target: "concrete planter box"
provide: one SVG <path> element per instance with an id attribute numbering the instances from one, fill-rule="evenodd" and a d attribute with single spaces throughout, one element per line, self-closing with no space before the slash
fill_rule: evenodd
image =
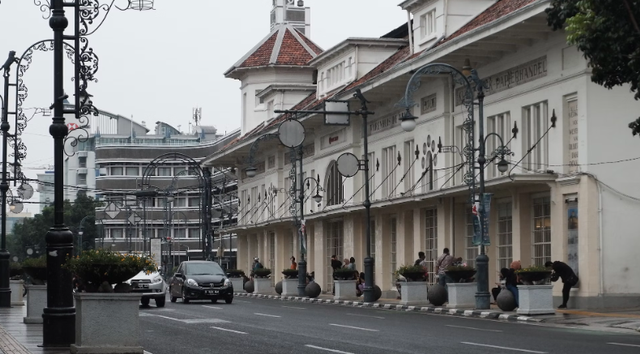
<path id="1" fill-rule="evenodd" d="M 399 282 L 400 286 L 400 293 L 401 297 L 400 304 L 405 305 L 411 306 L 416 305 L 425 305 L 429 303 L 427 294 L 428 290 L 428 285 L 426 281 L 412 281 L 410 282 Z"/>
<path id="2" fill-rule="evenodd" d="M 26 308 L 27 312 L 27 316 L 23 318 L 23 322 L 28 324 L 32 324 L 36 323 L 39 324 L 43 323 L 43 310 L 46 306 L 47 302 L 47 285 L 25 285 L 27 291 L 27 295 L 26 297 L 27 301 Z"/>
<path id="3" fill-rule="evenodd" d="M 70 353 L 109 353 L 132 354 L 143 354 L 144 350 L 140 344 L 139 309 L 141 295 L 126 293 L 78 293 L 74 295 L 76 302 L 76 343 L 71 345 Z"/>
<path id="4" fill-rule="evenodd" d="M 254 293 L 257 294 L 274 294 L 275 292 L 274 288 L 271 285 L 271 279 L 267 278 L 255 278 L 253 279 L 254 283 Z"/>
<path id="5" fill-rule="evenodd" d="M 475 296 L 477 289 L 477 283 L 474 282 L 470 283 L 447 283 L 448 298 L 448 302 L 447 307 L 454 308 L 475 308 L 476 305 L 475 300 Z"/>
<path id="6" fill-rule="evenodd" d="M 547 314 L 554 314 L 555 310 L 553 307 L 553 285 L 518 285 L 519 301 L 519 307 L 517 311 L 518 314 L 528 315 Z"/>
<path id="7" fill-rule="evenodd" d="M 244 285 L 243 278 L 229 278 L 233 286 L 234 292 L 243 292 L 244 290 Z"/>
<path id="8" fill-rule="evenodd" d="M 22 280 L 10 280 L 11 300 L 11 306 L 22 306 L 26 305 L 23 299 L 23 286 L 24 284 Z"/>
<path id="9" fill-rule="evenodd" d="M 334 280 L 335 286 L 335 291 L 334 300 L 353 300 L 357 298 L 356 293 L 356 280 Z"/>
<path id="10" fill-rule="evenodd" d="M 283 279 L 282 282 L 282 296 L 298 296 L 298 280 L 297 278 L 295 279 Z"/>

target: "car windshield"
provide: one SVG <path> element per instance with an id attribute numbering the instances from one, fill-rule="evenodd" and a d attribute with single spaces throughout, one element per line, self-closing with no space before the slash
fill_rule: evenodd
<path id="1" fill-rule="evenodd" d="M 186 268 L 186 275 L 224 275 L 224 273 L 220 266 L 217 263 L 209 262 L 205 263 L 198 263 L 188 264 Z"/>

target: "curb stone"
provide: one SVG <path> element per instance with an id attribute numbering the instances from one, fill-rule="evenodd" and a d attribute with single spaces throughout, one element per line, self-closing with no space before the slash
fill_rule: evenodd
<path id="1" fill-rule="evenodd" d="M 492 311 L 461 309 L 453 309 L 431 306 L 411 306 L 398 304 L 384 303 L 371 303 L 359 301 L 324 299 L 293 296 L 267 295 L 263 294 L 243 293 L 235 292 L 234 296 L 242 297 L 270 299 L 284 301 L 294 301 L 310 303 L 331 304 L 346 306 L 375 308 L 380 309 L 413 312 L 418 312 L 467 317 L 479 318 L 513 322 L 520 322 L 541 323 L 546 321 L 544 319 L 506 313 L 499 311 Z"/>

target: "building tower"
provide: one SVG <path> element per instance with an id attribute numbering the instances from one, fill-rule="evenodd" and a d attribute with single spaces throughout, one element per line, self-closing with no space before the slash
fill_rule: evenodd
<path id="1" fill-rule="evenodd" d="M 306 36 L 310 38 L 310 7 L 304 7 L 304 0 L 273 0 L 273 7 L 271 12 L 270 31 L 273 31 L 278 25 L 287 24 L 299 31 Z"/>

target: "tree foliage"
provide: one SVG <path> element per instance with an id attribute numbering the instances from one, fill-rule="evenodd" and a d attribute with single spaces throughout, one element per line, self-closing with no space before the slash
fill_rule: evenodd
<path id="1" fill-rule="evenodd" d="M 592 81 L 609 89 L 618 86 L 629 84 L 636 100 L 640 99 L 640 28 L 637 24 L 640 20 L 640 0 L 552 0 L 550 8 L 546 9 L 548 25 L 555 30 L 564 29 L 567 33 L 567 42 L 576 46 L 584 55 L 592 69 Z M 640 133 L 640 117 L 629 125 L 635 135 Z"/>
<path id="2" fill-rule="evenodd" d="M 27 257 L 27 251 L 30 247 L 34 252 L 31 257 L 44 254 L 46 250 L 46 245 L 45 236 L 54 223 L 54 210 L 53 206 L 45 206 L 40 214 L 36 214 L 33 218 L 26 218 L 14 225 L 12 232 L 7 239 L 7 243 L 8 249 L 12 257 L 17 256 L 21 261 Z M 73 204 L 69 200 L 65 200 L 64 205 L 65 214 L 64 219 L 65 224 L 72 232 L 74 236 L 74 247 L 78 245 L 78 233 L 81 221 L 84 219 L 83 225 L 82 249 L 91 249 L 95 247 L 95 238 L 101 237 L 98 226 L 99 225 L 95 225 L 95 208 L 101 206 L 101 203 L 83 194 L 79 194 Z"/>

